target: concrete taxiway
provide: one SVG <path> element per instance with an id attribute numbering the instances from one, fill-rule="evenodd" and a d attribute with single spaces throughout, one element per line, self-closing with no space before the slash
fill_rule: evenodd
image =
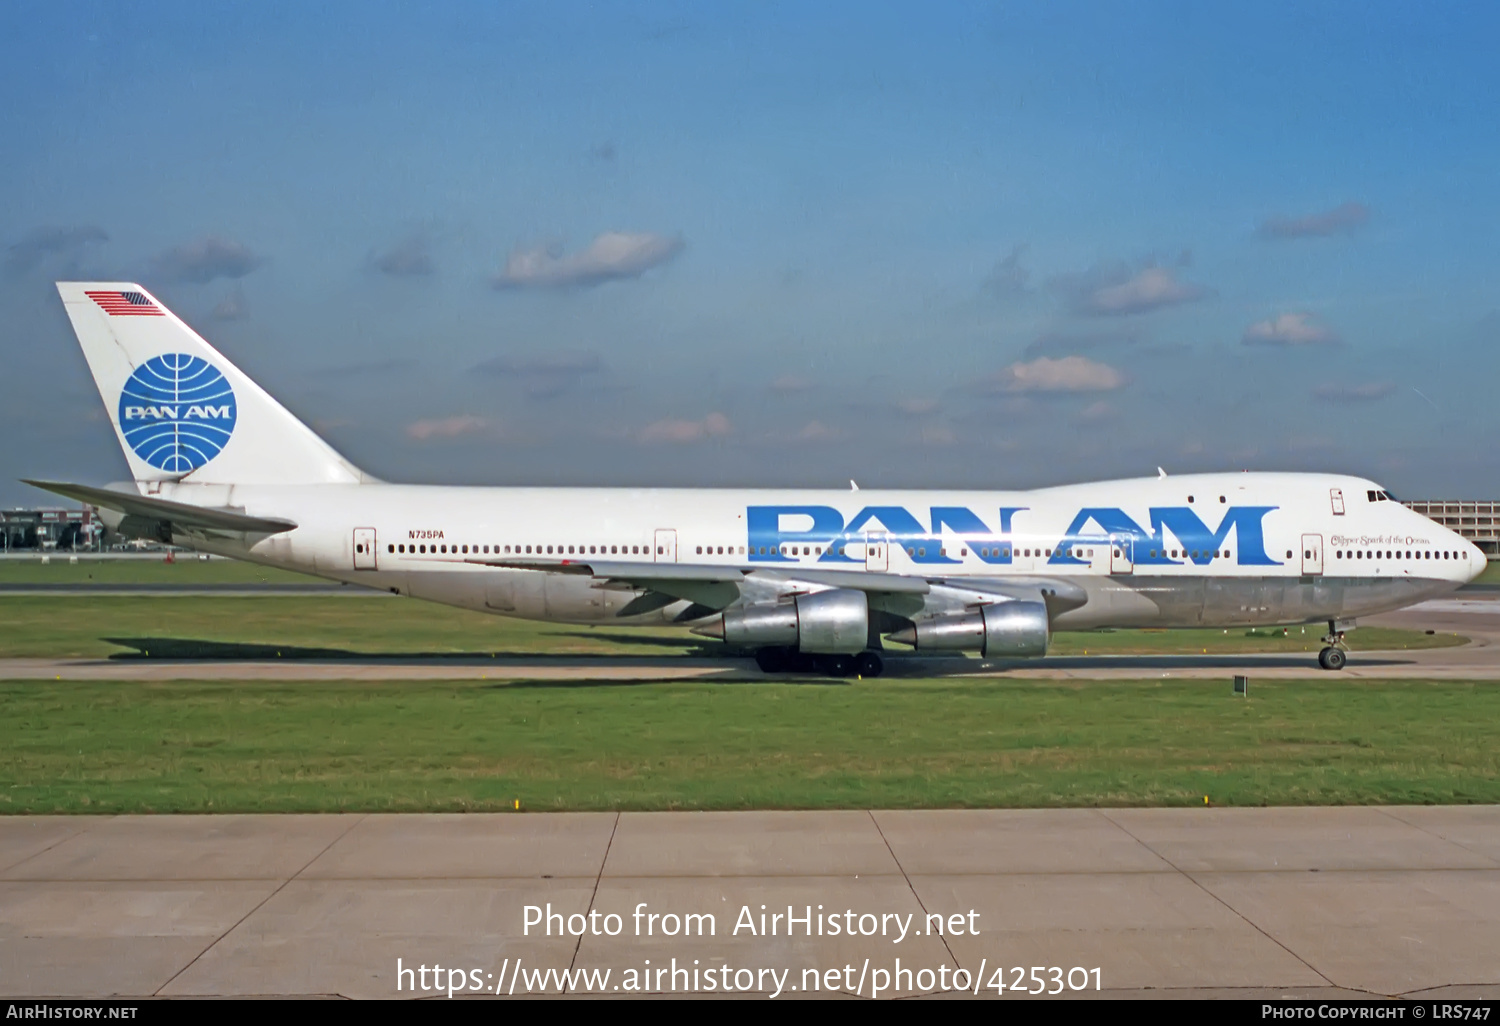
<path id="1" fill-rule="evenodd" d="M 462 970 L 466 988 L 533 990 L 531 970 L 611 970 L 605 994 L 649 966 L 709 969 L 762 996 L 775 988 L 760 969 L 782 973 L 784 995 L 804 995 L 816 976 L 820 995 L 867 995 L 896 964 L 917 974 L 899 996 L 935 988 L 939 967 L 990 982 L 997 967 L 1031 987 L 1030 967 L 1097 970 L 1104 996 L 1500 996 L 1500 806 L 1481 807 L 420 815 L 0 817 L 0 992 L 6 996 L 435 995 L 397 974 L 397 964 Z M 702 935 L 636 935 L 634 911 L 714 917 Z M 551 935 L 526 924 L 526 905 L 547 909 L 563 917 L 599 912 L 600 931 L 573 937 L 558 919 Z M 783 920 L 761 933 L 761 906 L 826 924 L 822 937 Z M 826 921 L 856 923 L 856 936 L 829 934 Z M 685 972 L 675 978 L 677 992 L 692 988 Z"/>
<path id="2" fill-rule="evenodd" d="M 1346 668 L 1336 674 L 1318 670 L 1314 654 L 1068 656 L 1009 661 L 913 656 L 894 646 L 887 663 L 887 676 L 914 678 L 938 676 L 992 676 L 1019 679 L 1092 680 L 1156 678 L 1167 679 L 1222 679 L 1240 673 L 1267 680 L 1317 677 L 1367 679 L 1500 680 L 1500 593 L 1482 593 L 1423 603 L 1406 610 L 1369 619 L 1366 624 L 1463 634 L 1471 641 L 1459 647 L 1392 651 L 1361 650 L 1358 629 L 1348 635 L 1353 650 Z M 581 656 L 507 655 L 412 658 L 396 656 L 341 659 L 215 660 L 123 658 L 109 659 L 0 659 L 0 679 L 123 680 L 668 680 L 698 679 L 731 681 L 778 679 L 760 672 L 751 660 L 666 656 Z"/>

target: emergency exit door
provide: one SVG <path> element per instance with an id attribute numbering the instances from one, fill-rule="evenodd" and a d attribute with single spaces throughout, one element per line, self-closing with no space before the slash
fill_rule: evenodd
<path id="1" fill-rule="evenodd" d="M 372 528 L 355 528 L 353 534 L 353 564 L 355 570 L 377 570 L 376 539 L 376 531 Z"/>
<path id="2" fill-rule="evenodd" d="M 867 571 L 878 572 L 887 572 L 889 564 L 889 535 L 882 534 L 866 534 L 865 539 L 865 563 Z"/>
<path id="3" fill-rule="evenodd" d="M 1110 535 L 1110 574 L 1128 574 L 1133 572 L 1133 560 L 1134 536 L 1125 534 Z"/>
<path id="4" fill-rule="evenodd" d="M 1301 574 L 1306 575 L 1321 575 L 1323 568 L 1323 559 L 1322 538 L 1321 534 L 1308 534 L 1302 536 L 1302 565 Z"/>

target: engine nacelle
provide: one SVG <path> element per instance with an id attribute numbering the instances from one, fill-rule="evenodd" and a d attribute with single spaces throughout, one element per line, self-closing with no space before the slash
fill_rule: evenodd
<path id="1" fill-rule="evenodd" d="M 991 658 L 1045 656 L 1050 638 L 1050 626 L 1046 605 L 1040 602 L 1018 600 L 983 606 L 972 612 L 917 621 L 913 626 L 889 635 L 893 641 L 911 645 L 919 651 L 964 650 L 979 650 L 983 656 Z"/>
<path id="2" fill-rule="evenodd" d="M 694 629 L 695 633 L 722 637 L 727 644 L 748 647 L 791 647 L 807 653 L 824 654 L 858 654 L 868 647 L 868 602 L 864 592 L 851 589 L 834 589 L 795 597 L 792 601 L 768 605 L 755 605 L 726 610 L 719 621 Z"/>

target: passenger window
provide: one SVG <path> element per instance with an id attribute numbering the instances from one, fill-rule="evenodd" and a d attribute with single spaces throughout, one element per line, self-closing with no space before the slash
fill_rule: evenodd
<path id="1" fill-rule="evenodd" d="M 1223 558 L 1228 559 L 1231 555 L 1230 550 L 1223 550 Z"/>
<path id="2" fill-rule="evenodd" d="M 395 545 L 388 545 L 388 552 L 393 553 L 395 552 Z"/>

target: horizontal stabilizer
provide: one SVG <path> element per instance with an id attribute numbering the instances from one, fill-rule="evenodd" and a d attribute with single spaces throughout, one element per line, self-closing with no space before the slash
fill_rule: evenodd
<path id="1" fill-rule="evenodd" d="M 180 528 L 260 534 L 274 534 L 295 530 L 298 525 L 294 522 L 282 519 L 251 516 L 236 509 L 204 507 L 162 499 L 78 484 L 30 480 L 23 480 L 27 484 L 86 503 L 144 519 L 167 522 Z"/>

